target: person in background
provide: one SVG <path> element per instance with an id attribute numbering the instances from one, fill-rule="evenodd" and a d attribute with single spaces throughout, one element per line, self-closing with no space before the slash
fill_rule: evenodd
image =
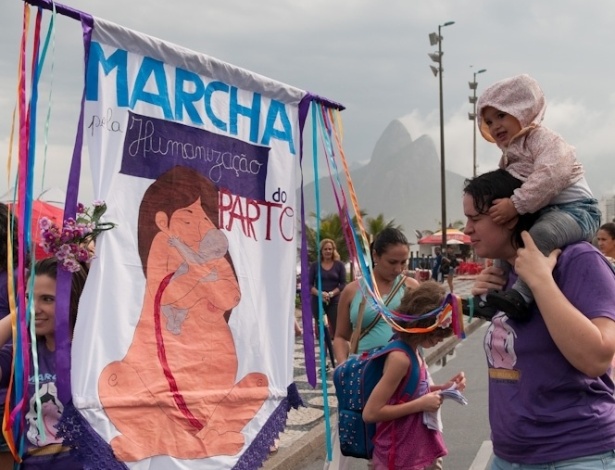
<path id="1" fill-rule="evenodd" d="M 388 307 L 394 310 L 398 307 L 406 288 L 412 289 L 420 285 L 417 280 L 404 276 L 405 288 L 397 291 L 392 299 L 388 300 L 389 293 L 393 287 L 403 275 L 409 255 L 409 245 L 405 236 L 400 230 L 393 228 L 386 228 L 376 236 L 372 245 L 372 254 L 374 282 L 377 287 L 383 302 L 388 301 Z M 350 353 L 350 342 L 353 331 L 357 327 L 356 323 L 359 309 L 363 296 L 358 280 L 354 280 L 348 284 L 342 293 L 338 307 L 336 334 L 333 341 L 336 360 L 338 364 L 345 361 Z M 380 317 L 378 321 L 366 335 L 359 340 L 358 347 L 358 353 L 385 345 L 390 339 L 393 333 L 391 327 Z M 367 302 L 365 306 L 363 320 L 360 328 L 364 329 L 380 315 Z"/>
<path id="2" fill-rule="evenodd" d="M 602 225 L 598 231 L 596 237 L 597 244 L 599 249 L 606 258 L 611 264 L 611 265 L 615 270 L 615 223 L 611 222 Z M 615 380 L 615 357 L 614 355 L 611 366 L 611 378 Z"/>
<path id="3" fill-rule="evenodd" d="M 489 210 L 493 220 L 505 229 L 515 225 L 516 217 L 529 213 L 538 213 L 539 217 L 529 232 L 542 253 L 547 255 L 553 250 L 579 241 L 592 240 L 600 223 L 600 211 L 585 178 L 583 167 L 576 158 L 575 149 L 556 133 L 542 124 L 546 109 L 546 100 L 538 82 L 528 75 L 520 75 L 502 80 L 487 88 L 480 97 L 477 104 L 477 125 L 483 137 L 490 142 L 495 143 L 503 152 L 498 166 L 522 181 L 522 185 L 509 196 L 495 201 Z M 486 302 L 518 320 L 529 320 L 530 306 L 533 301 L 532 290 L 519 278 L 508 290 L 501 292 L 489 292 L 486 297 Z M 501 264 L 501 268 L 508 268 L 507 264 Z"/>
<path id="4" fill-rule="evenodd" d="M 58 266 L 58 259 L 52 257 L 38 261 L 34 268 L 34 281 L 32 289 L 28 294 L 32 300 L 35 318 L 35 330 L 37 338 L 37 351 L 40 383 L 37 391 L 32 377 L 27 395 L 26 425 L 28 429 L 26 436 L 27 449 L 19 469 L 80 470 L 85 467 L 70 454 L 70 449 L 62 445 L 62 439 L 58 437 L 56 428 L 63 411 L 63 406 L 57 396 L 55 361 L 56 343 L 55 338 L 56 281 Z M 5 344 L 12 338 L 11 318 L 8 316 L 0 320 L 0 342 L 5 345 L 0 351 L 0 386 L 6 388 L 9 383 L 13 358 L 13 343 Z M 82 265 L 80 270 L 72 274 L 72 280 L 69 313 L 69 324 L 72 332 L 76 322 L 79 299 L 86 281 L 87 271 Z M 35 398 L 37 392 L 42 402 L 42 423 L 38 423 L 37 405 Z M 4 453 L 3 457 L 12 460 L 12 455 Z M 45 435 L 39 434 L 41 428 L 45 429 Z M 34 370 L 31 364 L 30 371 Z"/>
<path id="5" fill-rule="evenodd" d="M 319 254 L 319 259 L 311 264 L 309 271 L 309 282 L 311 287 L 312 301 L 312 312 L 315 319 L 319 319 L 319 294 L 321 294 L 322 300 L 322 306 L 328 321 L 328 327 L 331 338 L 335 336 L 337 312 L 338 303 L 340 294 L 346 285 L 346 269 L 344 263 L 340 261 L 340 256 L 333 240 L 326 238 L 320 241 Z M 320 265 L 321 285 L 321 293 L 318 289 L 318 279 L 319 267 Z"/>
<path id="6" fill-rule="evenodd" d="M 599 249 L 607 258 L 615 266 L 615 223 L 610 222 L 602 225 L 598 231 L 596 236 L 597 240 L 597 244 Z"/>
<path id="7" fill-rule="evenodd" d="M 439 281 L 440 277 L 440 269 L 442 261 L 442 252 L 440 247 L 435 247 L 434 251 L 435 253 L 434 262 L 431 275 L 432 279 L 436 281 Z"/>
<path id="8" fill-rule="evenodd" d="M 446 256 L 442 256 L 441 266 L 440 270 L 442 274 L 443 279 L 446 278 L 448 285 L 450 293 L 453 293 L 454 289 L 453 283 L 455 271 L 458 265 L 458 263 L 453 247 L 449 246 L 446 249 Z"/>
<path id="9" fill-rule="evenodd" d="M 471 239 L 476 254 L 483 258 L 506 260 L 512 267 L 508 281 L 499 267 L 487 267 L 477 278 L 471 293 L 481 295 L 491 289 L 513 284 L 518 277 L 524 280 L 535 298 L 529 319 L 520 322 L 498 311 L 486 330 L 484 345 L 488 366 L 489 388 L 489 415 L 494 456 L 491 470 L 534 469 L 615 469 L 615 409 L 614 384 L 609 374 L 615 350 L 615 274 L 599 251 L 587 242 L 574 243 L 545 255 L 541 253 L 527 229 L 532 226 L 534 216 L 530 214 L 521 215 L 512 223 L 503 226 L 495 221 L 490 210 L 496 200 L 510 197 L 523 183 L 501 168 L 466 181 L 463 199 L 463 208 L 467 221 L 464 231 Z"/>

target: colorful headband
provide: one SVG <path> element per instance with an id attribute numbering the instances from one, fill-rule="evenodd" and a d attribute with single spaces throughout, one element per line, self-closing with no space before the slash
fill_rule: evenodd
<path id="1" fill-rule="evenodd" d="M 386 322 L 395 330 L 399 332 L 412 333 L 416 334 L 433 332 L 436 328 L 452 328 L 454 333 L 460 338 L 464 338 L 463 324 L 459 315 L 460 309 L 460 299 L 450 292 L 444 299 L 440 306 L 430 311 L 420 315 L 409 315 L 391 311 L 391 315 L 382 315 Z M 434 317 L 434 323 L 427 327 L 412 327 L 408 328 L 399 324 L 399 322 L 413 322 Z"/>

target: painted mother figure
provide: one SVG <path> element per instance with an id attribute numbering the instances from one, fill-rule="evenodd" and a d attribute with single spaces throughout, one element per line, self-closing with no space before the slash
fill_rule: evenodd
<path id="1" fill-rule="evenodd" d="M 135 461 L 158 455 L 187 459 L 236 454 L 244 447 L 243 428 L 256 414 L 268 396 L 268 379 L 263 373 L 252 372 L 237 382 L 238 360 L 232 333 L 228 325 L 229 312 L 240 302 L 240 290 L 229 253 L 227 237 L 218 228 L 218 190 L 212 182 L 194 170 L 177 166 L 163 174 L 147 189 L 140 205 L 138 227 L 138 247 L 146 282 L 142 311 L 130 346 L 124 358 L 107 365 L 101 374 L 98 385 L 100 398 L 107 415 L 120 434 L 110 441 L 114 452 L 121 461 Z"/>

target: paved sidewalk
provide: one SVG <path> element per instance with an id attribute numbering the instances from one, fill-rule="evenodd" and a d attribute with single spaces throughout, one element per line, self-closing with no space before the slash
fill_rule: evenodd
<path id="1" fill-rule="evenodd" d="M 297 410 L 291 409 L 288 415 L 286 430 L 279 437 L 279 450 L 271 455 L 262 468 L 269 470 L 301 470 L 300 465 L 322 456 L 325 452 L 325 433 L 324 404 L 322 386 L 318 369 L 318 382 L 316 388 L 312 388 L 307 381 L 303 351 L 303 345 L 302 338 L 297 338 L 295 346 L 294 369 L 294 379 L 306 407 L 301 407 Z M 460 341 L 454 337 L 448 339 L 435 349 L 425 358 L 429 366 L 447 358 L 446 357 Z M 463 297 L 469 296 L 474 276 L 459 276 L 454 279 L 454 293 Z M 327 374 L 327 391 L 330 414 L 335 415 L 337 404 L 331 370 Z M 469 324 L 464 316 L 466 335 L 470 334 L 484 322 L 475 319 Z M 318 361 L 320 352 L 317 345 L 316 356 Z M 331 425 L 335 425 L 335 419 L 330 419 Z"/>

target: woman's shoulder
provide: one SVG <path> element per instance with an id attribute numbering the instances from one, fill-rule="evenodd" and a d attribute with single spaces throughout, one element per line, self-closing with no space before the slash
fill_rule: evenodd
<path id="1" fill-rule="evenodd" d="M 571 272 L 577 275 L 585 269 L 595 271 L 602 261 L 604 261 L 604 267 L 610 264 L 607 259 L 600 251 L 588 242 L 582 241 L 565 246 L 557 260 L 556 271 L 563 273 Z"/>
<path id="2" fill-rule="evenodd" d="M 345 286 L 344 291 L 351 293 L 353 296 L 355 292 L 356 293 L 359 288 L 359 281 L 360 280 L 356 279 L 352 281 L 351 281 Z"/>
<path id="3" fill-rule="evenodd" d="M 564 259 L 573 259 L 578 256 L 585 254 L 587 254 L 599 256 L 603 256 L 599 250 L 591 244 L 585 241 L 580 242 L 572 243 L 563 248 L 562 252 L 557 261 Z"/>

